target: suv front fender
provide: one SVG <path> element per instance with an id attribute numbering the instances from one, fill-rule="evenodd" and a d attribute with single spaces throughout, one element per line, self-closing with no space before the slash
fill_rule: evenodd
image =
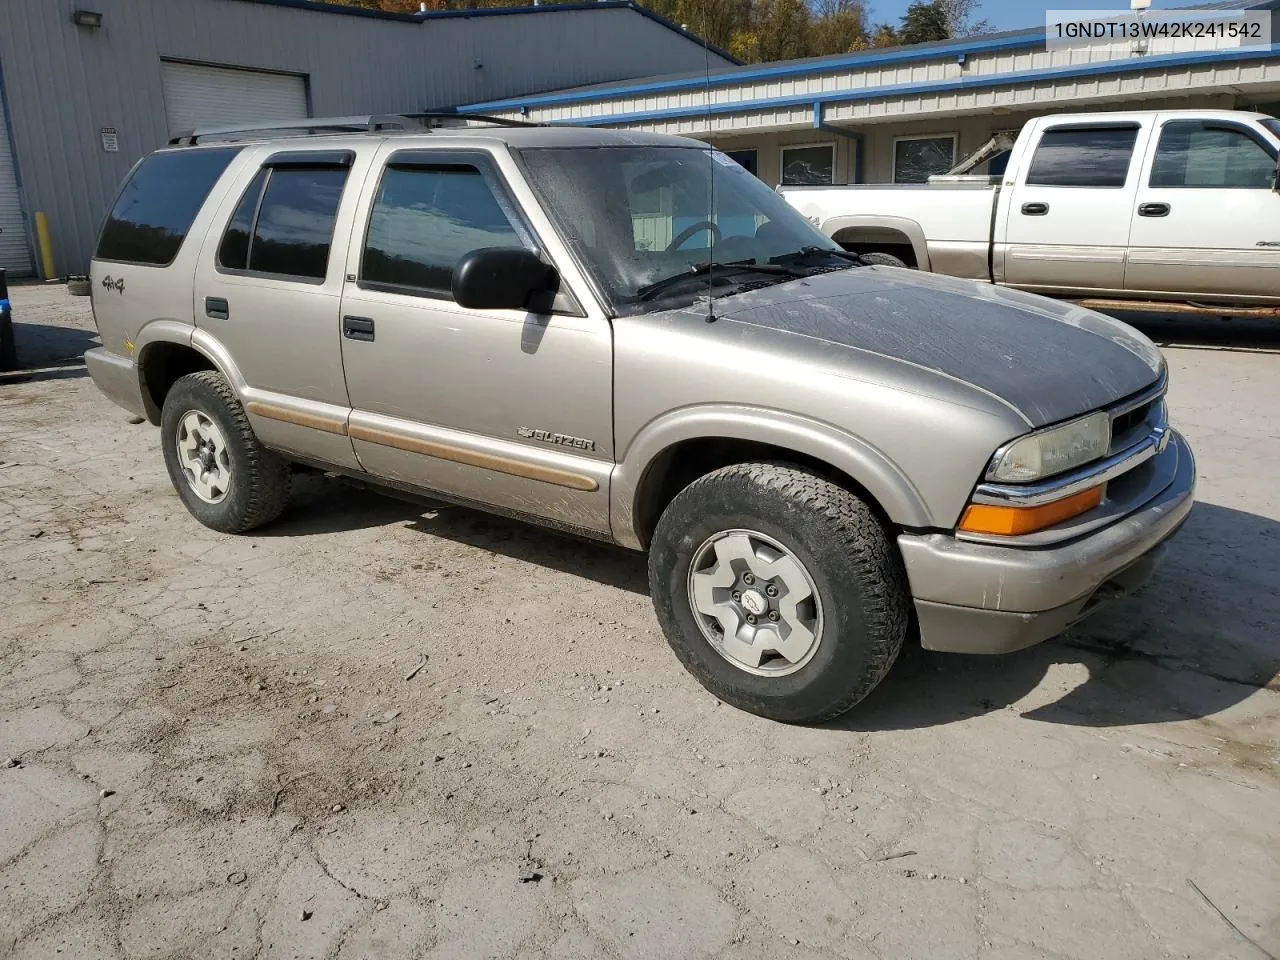
<path id="1" fill-rule="evenodd" d="M 637 494 L 651 467 L 665 451 L 685 441 L 727 439 L 765 444 L 816 459 L 840 471 L 866 490 L 893 523 L 903 527 L 924 528 L 933 526 L 930 513 L 919 491 L 904 473 L 881 451 L 852 434 L 828 424 L 773 410 L 739 405 L 700 405 L 671 412 L 648 423 L 634 437 L 620 457 L 610 485 L 610 513 L 615 540 L 634 549 L 644 548 L 637 522 Z"/>

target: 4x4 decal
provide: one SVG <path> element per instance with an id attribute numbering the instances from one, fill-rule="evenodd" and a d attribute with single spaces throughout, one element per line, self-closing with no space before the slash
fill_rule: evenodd
<path id="1" fill-rule="evenodd" d="M 105 275 L 100 283 L 104 290 L 114 290 L 119 294 L 123 295 L 125 287 L 125 281 L 123 277 L 113 279 L 111 275 Z"/>

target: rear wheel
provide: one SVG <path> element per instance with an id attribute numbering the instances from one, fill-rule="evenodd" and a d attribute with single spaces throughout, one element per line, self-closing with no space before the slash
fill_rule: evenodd
<path id="1" fill-rule="evenodd" d="M 193 516 L 206 526 L 224 533 L 242 533 L 278 518 L 287 503 L 290 484 L 289 465 L 259 442 L 239 401 L 227 381 L 216 371 L 201 371 L 178 378 L 164 399 L 161 422 L 162 449 L 169 475 L 177 493 Z"/>
<path id="2" fill-rule="evenodd" d="M 883 252 L 875 251 L 859 255 L 865 265 L 874 266 L 879 265 L 900 268 L 908 268 L 907 263 L 903 260 L 895 255 Z"/>
<path id="3" fill-rule="evenodd" d="M 658 522 L 650 552 L 650 584 L 658 618 L 677 657 L 708 690 L 727 703 L 768 718 L 791 723 L 821 722 L 842 714 L 864 698 L 888 672 L 906 637 L 910 596 L 900 559 L 884 530 L 867 506 L 849 491 L 805 469 L 782 463 L 752 463 L 726 467 L 694 482 L 673 500 Z"/>

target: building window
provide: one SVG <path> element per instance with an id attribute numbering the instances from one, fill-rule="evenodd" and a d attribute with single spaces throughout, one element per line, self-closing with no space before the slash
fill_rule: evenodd
<path id="1" fill-rule="evenodd" d="M 781 154 L 782 184 L 791 186 L 806 185 L 829 185 L 834 183 L 835 152 L 833 144 L 823 144 L 788 147 L 782 147 Z"/>
<path id="2" fill-rule="evenodd" d="M 1026 180 L 1026 184 L 1046 186 L 1124 188 L 1131 164 L 1139 129 L 1134 125 L 1123 127 L 1096 127 L 1052 128 L 1043 134 L 1031 163 Z"/>
<path id="3" fill-rule="evenodd" d="M 726 151 L 726 155 L 752 174 L 758 176 L 758 151 L 753 148 L 748 150 Z"/>
<path id="4" fill-rule="evenodd" d="M 466 164 L 435 167 L 388 167 L 382 177 L 370 217 L 360 280 L 366 284 L 423 291 L 438 297 L 451 298 L 451 284 L 454 267 L 466 254 L 484 247 L 526 247 L 479 168 Z"/>
<path id="5" fill-rule="evenodd" d="M 1163 126 L 1149 185 L 1154 188 L 1246 189 L 1272 189 L 1276 175 L 1276 157 L 1257 139 L 1244 130 L 1197 120 L 1170 121 Z"/>
<path id="6" fill-rule="evenodd" d="M 894 142 L 894 184 L 915 184 L 926 183 L 931 176 L 946 174 L 956 166 L 956 135 L 896 138 Z"/>

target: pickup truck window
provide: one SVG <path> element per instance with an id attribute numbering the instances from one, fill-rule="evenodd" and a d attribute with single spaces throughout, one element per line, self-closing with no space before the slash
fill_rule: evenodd
<path id="1" fill-rule="evenodd" d="M 239 152 L 239 148 L 167 151 L 152 154 L 138 165 L 124 186 L 102 229 L 95 255 L 96 259 L 165 267 L 176 257 L 196 216 L 212 189 L 231 161 Z"/>
<path id="2" fill-rule="evenodd" d="M 1071 187 L 1123 188 L 1126 182 L 1139 130 L 1136 125 L 1119 127 L 1069 127 L 1051 128 L 1043 134 L 1029 169 L 1026 184 L 1031 185 Z"/>
<path id="3" fill-rule="evenodd" d="M 1260 140 L 1245 130 L 1193 120 L 1179 120 L 1166 123 L 1162 131 L 1149 184 L 1154 188 L 1251 189 L 1271 189 L 1276 173 L 1276 157 Z"/>
<path id="4" fill-rule="evenodd" d="M 812 271 L 848 267 L 840 246 L 823 235 L 776 193 L 724 154 L 691 147 L 639 146 L 528 149 L 518 151 L 542 205 L 618 314 L 668 309 L 706 295 L 710 282 L 720 283 L 716 294 L 733 292 L 746 284 L 778 283 L 793 271 L 779 270 L 779 264 L 796 259 Z M 678 276 L 687 276 L 689 283 L 671 283 Z M 657 287 L 664 296 L 645 295 Z M 713 259 L 720 267 L 704 270 Z"/>
<path id="5" fill-rule="evenodd" d="M 1280 136 L 1280 119 L 1269 118 L 1261 121 L 1263 126 L 1276 136 Z"/>
<path id="6" fill-rule="evenodd" d="M 453 268 L 465 254 L 484 247 L 516 247 L 525 246 L 479 169 L 462 164 L 436 167 L 389 167 L 384 173 L 372 208 L 362 264 L 361 281 L 368 284 L 426 292 L 435 296 L 450 297 Z"/>

